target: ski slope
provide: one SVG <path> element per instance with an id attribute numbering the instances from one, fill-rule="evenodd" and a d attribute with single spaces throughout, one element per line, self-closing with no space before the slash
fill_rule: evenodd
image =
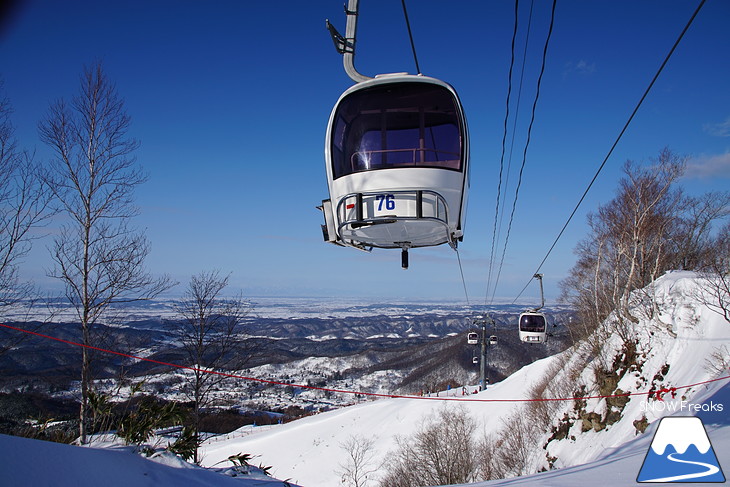
<path id="1" fill-rule="evenodd" d="M 230 455 L 241 451 L 261 456 L 261 460 L 264 464 L 273 466 L 272 473 L 279 478 L 289 478 L 306 486 L 342 486 L 341 481 L 336 472 L 339 464 L 344 463 L 346 453 L 341 444 L 349 438 L 359 436 L 375 440 L 374 449 L 382 459 L 387 452 L 396 448 L 396 436 L 406 436 L 413 432 L 425 417 L 436 414 L 438 408 L 462 406 L 471 414 L 482 419 L 485 428 L 499 427 L 501 419 L 510 413 L 514 405 L 510 402 L 490 402 L 462 401 L 458 399 L 526 399 L 525 392 L 533 380 L 539 379 L 540 363 L 536 363 L 533 367 L 524 368 L 511 376 L 509 380 L 492 386 L 488 391 L 464 397 L 459 390 L 450 391 L 452 401 L 444 401 L 447 392 L 440 393 L 441 397 L 381 399 L 308 417 L 249 436 L 212 443 L 203 447 L 203 465 L 214 465 Z M 550 362 L 550 357 L 540 362 Z"/>
<path id="2" fill-rule="evenodd" d="M 173 460 L 166 463 L 152 461 L 126 450 L 86 448 L 15 437 L 0 435 L 0 473 L 4 485 L 20 487 L 59 486 L 73 485 L 80 487 L 128 487 L 132 485 L 139 487 L 192 485 L 199 486 L 266 487 L 285 486 L 283 482 L 270 479 L 233 478 Z M 655 425 L 644 434 L 618 447 L 606 450 L 600 458 L 586 464 L 518 478 L 470 484 L 474 487 L 501 486 L 546 486 L 576 487 L 609 485 L 619 487 L 636 485 L 635 480 L 651 442 Z M 697 415 L 702 418 L 715 451 L 726 475 L 730 466 L 730 418 L 728 414 L 701 413 Z M 730 404 L 730 383 L 718 382 L 707 389 L 700 400 L 700 404 Z M 282 454 L 289 450 L 289 446 L 281 445 Z M 306 487 L 319 485 L 312 483 L 302 483 Z M 400 400 L 385 400 L 380 402 L 400 402 Z"/>
<path id="3" fill-rule="evenodd" d="M 647 384 L 641 376 L 650 377 L 670 364 L 659 385 L 669 390 L 674 387 L 676 394 L 665 393 L 661 401 L 642 395 L 631 396 L 623 411 L 621 420 L 600 431 L 581 432 L 578 423 L 572 427 L 568 438 L 548 443 L 549 453 L 558 458 L 555 470 L 522 477 L 471 484 L 475 486 L 634 486 L 660 418 L 671 415 L 700 417 L 725 475 L 730 474 L 730 379 L 714 380 L 729 375 L 730 325 L 719 315 L 700 305 L 697 300 L 697 280 L 691 273 L 675 272 L 661 277 L 651 291 L 660 305 L 654 317 L 643 319 L 638 326 L 642 349 L 646 352 L 641 372 L 626 374 L 618 384 L 624 392 L 643 393 Z M 343 485 L 339 470 L 348 455 L 341 445 L 349 438 L 357 436 L 373 439 L 378 464 L 396 447 L 396 437 L 408 437 L 424 419 L 445 407 L 462 407 L 479 422 L 477 434 L 509 427 L 508 418 L 528 395 L 527 391 L 547 373 L 553 373 L 556 381 L 563 380 L 561 373 L 555 374 L 550 367 L 562 357 L 554 356 L 530 364 L 501 382 L 478 394 L 462 397 L 461 390 L 451 391 L 448 397 L 380 399 L 313 416 L 278 426 L 243 429 L 223 440 L 207 443 L 202 447 L 203 465 L 220 467 L 231 454 L 248 453 L 256 456 L 254 462 L 272 466 L 272 476 L 306 487 L 338 487 Z M 93 486 L 235 485 L 250 487 L 268 487 L 285 483 L 261 476 L 257 478 L 227 477 L 220 472 L 195 467 L 174 457 L 162 456 L 153 461 L 132 453 L 127 449 L 84 448 L 0 435 L 0 475 L 3 485 L 26 486 L 58 485 Z M 535 444 L 534 455 L 536 467 L 545 457 L 543 446 L 550 435 L 546 433 Z M 642 434 L 638 434 L 632 422 L 646 416 L 651 426 Z M 599 411 L 605 407 L 605 399 L 586 400 L 588 410 Z M 707 358 L 725 359 L 724 368 L 710 367 Z M 615 339 L 608 339 L 605 346 L 611 354 L 619 344 Z M 591 374 L 590 363 L 580 377 L 587 380 Z M 562 410 L 569 411 L 574 403 L 566 400 Z"/>
<path id="4" fill-rule="evenodd" d="M 289 478 L 305 486 L 332 487 L 341 486 L 340 466 L 346 463 L 347 453 L 341 445 L 351 437 L 364 437 L 374 440 L 375 463 L 381 463 L 397 445 L 396 438 L 410 435 L 424 419 L 444 407 L 462 407 L 479 422 L 479 432 L 500 430 L 519 403 L 498 401 L 527 399 L 528 390 L 548 372 L 557 355 L 530 364 L 501 382 L 478 394 L 462 397 L 460 390 L 450 392 L 452 401 L 444 401 L 444 392 L 441 398 L 382 399 L 306 418 L 259 433 L 206 445 L 203 450 L 203 465 L 213 465 L 234 453 L 243 452 L 259 455 L 264 464 L 273 466 L 272 473 L 278 478 Z M 714 379 L 718 374 L 708 369 L 705 360 L 723 346 L 730 347 L 730 325 L 719 315 L 696 303 L 697 280 L 692 272 L 671 272 L 659 279 L 651 290 L 660 304 L 659 313 L 652 319 L 639 322 L 640 338 L 649 350 L 642 374 L 651 377 L 668 362 L 671 366 L 662 383 L 666 387 L 678 387 Z M 633 422 L 645 416 L 651 424 L 669 414 L 696 415 L 702 408 L 697 401 L 712 389 L 707 386 L 696 386 L 672 399 L 668 393 L 661 404 L 644 395 L 632 396 L 623 412 L 623 419 L 602 431 L 574 432 L 575 441 L 556 442 L 550 445 L 550 454 L 558 458 L 557 468 L 574 467 L 579 471 L 587 467 L 575 467 L 596 460 L 603 465 L 619 458 L 627 463 L 624 476 L 633 484 L 652 433 L 652 428 L 638 438 Z M 640 391 L 635 386 L 638 379 L 627 374 L 618 385 L 624 391 L 638 393 L 647 391 L 647 385 Z M 546 433 L 542 441 L 536 443 L 536 464 L 546 456 L 542 446 L 550 435 Z M 588 407 L 599 411 L 605 400 L 588 400 Z M 730 464 L 730 449 L 725 449 L 723 462 Z M 608 340 L 606 347 L 618 347 L 618 340 Z M 724 416 L 730 411 L 730 402 L 725 402 Z M 599 486 L 606 477 L 597 477 L 593 480 Z M 565 401 L 565 410 L 572 408 L 572 401 Z M 611 460 L 606 459 L 612 452 L 620 456 Z M 584 376 L 591 376 L 592 370 L 587 366 Z M 551 471 L 546 478 L 560 474 Z M 634 449 L 625 445 L 630 441 Z"/>

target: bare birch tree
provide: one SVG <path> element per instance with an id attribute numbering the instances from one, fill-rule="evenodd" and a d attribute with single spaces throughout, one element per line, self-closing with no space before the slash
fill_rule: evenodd
<path id="1" fill-rule="evenodd" d="M 630 161 L 624 165 L 624 176 L 619 183 L 616 197 L 589 217 L 590 235 L 577 246 L 578 261 L 562 284 L 564 298 L 576 306 L 585 328 L 580 334 L 584 338 L 611 314 L 613 318 L 610 329 L 627 342 L 633 340 L 632 325 L 639 319 L 631 314 L 631 293 L 648 285 L 670 267 L 672 253 L 669 247 L 671 233 L 680 220 L 684 199 L 676 184 L 685 167 L 685 159 L 664 148 L 650 167 L 641 167 Z"/>
<path id="2" fill-rule="evenodd" d="M 721 315 L 730 325 L 730 223 L 726 223 L 719 233 L 712 244 L 712 256 L 708 258 L 706 263 L 703 267 L 701 274 L 704 278 L 701 284 L 701 292 L 697 293 L 697 299 L 711 310 Z"/>
<path id="3" fill-rule="evenodd" d="M 225 297 L 223 293 L 228 284 L 229 276 L 222 277 L 218 271 L 209 271 L 193 276 L 182 298 L 175 306 L 177 319 L 170 324 L 181 343 L 189 365 L 192 369 L 183 390 L 193 403 L 193 424 L 195 440 L 199 446 L 201 413 L 204 408 L 210 405 L 212 398 L 211 393 L 226 377 L 220 374 L 212 373 L 224 369 L 238 369 L 243 367 L 251 357 L 252 350 L 244 334 L 244 319 L 250 310 L 250 305 L 241 295 L 231 298 Z M 199 463 L 198 450 L 196 446 L 194 460 Z"/>
<path id="4" fill-rule="evenodd" d="M 709 267 L 715 266 L 719 263 L 718 259 L 727 258 L 726 249 L 722 249 L 722 242 L 721 235 L 713 238 L 712 234 L 714 225 L 719 222 L 727 221 L 730 216 L 730 191 L 713 191 L 698 197 L 686 197 L 683 206 L 683 216 L 670 234 L 673 255 L 671 265 L 676 270 L 703 270 Z"/>
<path id="5" fill-rule="evenodd" d="M 588 220 L 590 233 L 576 248 L 578 259 L 568 276 L 561 284 L 563 291 L 562 297 L 577 308 L 583 327 L 572 331 L 581 339 L 591 335 L 598 345 L 605 338 L 593 333 L 601 322 L 610 317 L 611 321 L 606 333 L 618 333 L 626 345 L 633 340 L 633 324 L 638 323 L 638 316 L 632 316 L 630 299 L 636 290 L 647 289 L 647 293 L 640 297 L 644 304 L 639 310 L 648 317 L 656 316 L 658 305 L 649 285 L 666 271 L 678 269 L 705 270 L 713 266 L 717 269 L 722 268 L 721 238 L 712 239 L 712 224 L 727 217 L 729 212 L 730 196 L 728 192 L 716 192 L 697 197 L 686 197 L 678 186 L 687 160 L 664 148 L 650 166 L 642 167 L 627 161 L 615 198 L 590 215 Z M 719 301 L 722 308 L 723 285 L 722 272 L 713 272 L 719 279 L 707 280 L 718 284 L 715 301 Z"/>
<path id="6" fill-rule="evenodd" d="M 18 148 L 11 119 L 12 109 L 7 98 L 1 97 L 0 102 L 0 312 L 20 302 L 34 297 L 35 292 L 31 283 L 21 281 L 18 270 L 18 264 L 30 250 L 32 241 L 38 234 L 33 234 L 32 229 L 44 223 L 52 215 L 49 210 L 50 192 L 39 176 L 34 158 L 31 154 Z"/>
<path id="7" fill-rule="evenodd" d="M 152 298 L 172 286 L 168 277 L 154 278 L 144 270 L 144 262 L 151 249 L 143 233 L 130 226 L 131 219 L 139 213 L 133 202 L 133 191 L 146 180 L 133 155 L 139 144 L 128 135 L 130 120 L 115 86 L 104 73 L 100 63 L 85 69 L 80 79 L 80 91 L 68 104 L 62 99 L 51 105 L 47 116 L 39 125 L 40 138 L 54 151 L 45 178 L 52 190 L 65 219 L 51 249 L 55 267 L 49 274 L 65 284 L 65 296 L 80 322 L 83 345 L 90 345 L 94 327 L 114 305 Z M 91 383 L 91 356 L 88 348 L 82 348 L 81 368 L 80 443 L 86 443 L 88 412 L 88 399 Z"/>

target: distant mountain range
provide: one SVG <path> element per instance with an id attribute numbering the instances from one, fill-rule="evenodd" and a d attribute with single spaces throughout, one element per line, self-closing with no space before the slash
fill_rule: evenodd
<path id="1" fill-rule="evenodd" d="M 525 307 L 513 305 L 494 306 L 486 310 L 451 304 L 408 304 L 342 303 L 303 298 L 276 301 L 269 299 L 254 303 L 246 322 L 246 332 L 259 351 L 250 367 L 288 363 L 312 357 L 349 358 L 367 356 L 367 360 L 353 360 L 348 370 L 351 378 L 386 370 L 398 371 L 399 383 L 389 385 L 391 389 L 406 388 L 412 392 L 423 388 L 425 380 L 434 381 L 435 375 L 447 382 L 449 374 L 437 372 L 450 369 L 456 376 L 475 375 L 478 370 L 472 359 L 479 354 L 476 346 L 466 344 L 466 331 L 477 329 L 472 322 L 477 313 L 486 314 L 496 320 L 487 333 L 497 335 L 499 344 L 490 348 L 488 371 L 493 381 L 501 379 L 526 364 L 564 349 L 568 341 L 564 323 L 570 319 L 571 311 L 564 307 L 550 307 L 545 309 L 554 336 L 547 345 L 526 346 L 518 341 L 516 326 L 519 312 Z M 96 325 L 95 346 L 165 362 L 186 365 L 184 355 L 171 336 L 171 324 L 175 317 L 171 301 L 153 301 L 117 309 L 113 322 Z M 58 391 L 68 389 L 79 375 L 80 350 L 74 346 L 38 337 L 28 337 L 0 356 L 0 389 L 4 391 L 21 389 Z M 117 356 L 98 352 L 95 361 L 96 375 L 99 379 L 118 376 L 120 365 L 125 364 L 127 374 L 136 376 L 159 373 L 166 368 L 143 362 L 132 363 Z M 37 321 L 5 321 L 9 325 L 40 330 L 44 334 L 71 341 L 80 341 L 80 327 L 74 323 L 72 313 L 62 310 L 51 324 L 42 325 Z M 0 328 L 0 341 L 8 341 L 17 334 Z M 19 311 L 14 317 L 27 316 Z"/>

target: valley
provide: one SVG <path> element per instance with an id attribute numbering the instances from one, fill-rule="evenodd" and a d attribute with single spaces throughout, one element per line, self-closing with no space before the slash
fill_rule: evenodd
<path id="1" fill-rule="evenodd" d="M 478 346 L 466 344 L 466 332 L 474 330 L 473 319 L 478 313 L 493 316 L 495 323 L 487 332 L 498 336 L 498 344 L 489 346 L 487 376 L 493 384 L 527 364 L 563 350 L 570 342 L 564 325 L 571 317 L 570 309 L 558 306 L 545 309 L 553 336 L 546 345 L 523 345 L 518 340 L 516 328 L 517 316 L 524 306 L 502 305 L 479 309 L 446 303 L 336 303 L 307 298 L 277 300 L 262 298 L 252 301 L 245 328 L 249 354 L 245 368 L 223 371 L 234 376 L 221 381 L 210 394 L 216 409 L 248 412 L 292 410 L 316 412 L 367 400 L 368 394 L 413 395 L 479 384 Z M 19 342 L 0 356 L 0 392 L 49 393 L 52 398 L 76 401 L 80 395 L 78 388 L 80 347 L 32 335 Z M 172 301 L 155 301 L 116 310 L 115 317 L 107 323 L 96 325 L 95 347 L 164 363 L 190 366 L 174 334 L 175 319 Z M 95 387 L 113 400 L 122 401 L 130 397 L 132 387 L 145 382 L 140 392 L 166 400 L 184 402 L 189 395 L 184 386 L 187 370 L 95 351 L 94 363 Z M 31 330 L 66 341 L 79 342 L 79 328 L 68 311 L 61 309 L 47 325 L 37 321 L 6 321 L 8 325 Z M 18 332 L 1 329 L 0 340 L 7 342 L 15 338 Z M 327 389 L 353 391 L 349 393 L 333 392 Z M 28 316 L 26 311 L 15 316 Z"/>

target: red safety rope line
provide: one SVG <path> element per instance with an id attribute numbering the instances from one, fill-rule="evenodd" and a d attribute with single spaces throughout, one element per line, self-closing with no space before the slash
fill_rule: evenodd
<path id="1" fill-rule="evenodd" d="M 509 403 L 555 401 L 567 401 L 621 397 L 640 396 L 644 395 L 650 397 L 655 396 L 658 400 L 663 401 L 663 395 L 670 392 L 673 398 L 679 389 L 686 389 L 719 381 L 730 379 L 730 375 L 682 386 L 649 391 L 609 395 L 600 395 L 563 398 L 533 398 L 511 399 L 478 399 L 459 397 L 437 397 L 378 393 L 337 389 L 298 384 L 292 384 L 280 381 L 249 377 L 235 374 L 183 365 L 175 364 L 84 344 L 0 323 L 1 327 L 70 345 L 89 349 L 105 353 L 180 369 L 213 374 L 225 377 L 274 385 L 288 386 L 305 389 L 373 397 L 431 400 L 473 402 L 505 402 Z"/>

